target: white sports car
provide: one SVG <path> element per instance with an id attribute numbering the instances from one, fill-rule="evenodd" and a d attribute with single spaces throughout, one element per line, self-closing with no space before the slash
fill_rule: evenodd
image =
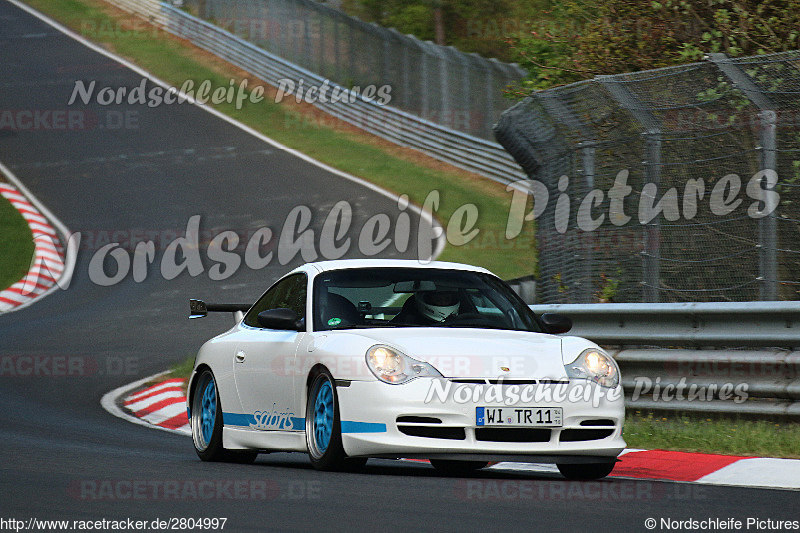
<path id="1" fill-rule="evenodd" d="M 360 467 L 369 457 L 430 459 L 435 468 L 451 473 L 466 473 L 494 461 L 551 462 L 568 478 L 593 479 L 608 476 L 625 444 L 622 438 L 624 403 L 617 363 L 596 344 L 579 337 L 555 336 L 571 329 L 570 319 L 557 315 L 536 316 L 504 282 L 484 269 L 455 263 L 370 259 L 310 263 L 293 270 L 270 287 L 254 305 L 191 303 L 191 318 L 205 316 L 209 310 L 237 312 L 237 325 L 201 346 L 189 383 L 187 404 L 196 452 L 202 460 L 253 461 L 259 452 L 288 451 L 307 452 L 314 467 L 324 470 Z"/>

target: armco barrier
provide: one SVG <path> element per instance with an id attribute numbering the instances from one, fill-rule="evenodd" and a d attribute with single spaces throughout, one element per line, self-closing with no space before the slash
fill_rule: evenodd
<path id="1" fill-rule="evenodd" d="M 800 302 L 748 302 L 740 303 L 630 304 L 563 304 L 530 306 L 537 313 L 559 313 L 573 319 L 573 327 L 569 334 L 588 338 L 607 348 L 620 365 L 629 408 L 711 413 L 800 417 L 800 350 L 800 316 Z"/>
<path id="2" fill-rule="evenodd" d="M 317 101 L 314 105 L 331 115 L 357 127 L 401 145 L 417 149 L 435 158 L 506 184 L 525 178 L 523 171 L 510 155 L 497 143 L 449 129 L 387 105 L 381 106 L 358 98 L 352 103 Z M 168 4 L 150 0 L 108 0 L 111 4 L 142 17 L 151 23 L 208 51 L 274 86 L 282 79 L 304 80 L 306 87 L 323 84 L 325 78 L 270 53 L 222 29 Z"/>

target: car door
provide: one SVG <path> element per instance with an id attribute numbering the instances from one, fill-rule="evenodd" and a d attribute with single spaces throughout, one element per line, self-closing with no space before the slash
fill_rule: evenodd
<path id="1" fill-rule="evenodd" d="M 250 427 L 261 430 L 295 430 L 303 428 L 303 413 L 298 413 L 295 399 L 292 370 L 295 364 L 297 347 L 305 335 L 305 331 L 274 330 L 261 327 L 258 321 L 258 313 L 269 309 L 288 308 L 296 312 L 300 320 L 305 321 L 307 292 L 307 276 L 303 273 L 289 276 L 281 280 L 268 290 L 245 316 L 240 337 L 236 347 L 233 364 L 235 381 L 242 406 L 250 419 Z"/>

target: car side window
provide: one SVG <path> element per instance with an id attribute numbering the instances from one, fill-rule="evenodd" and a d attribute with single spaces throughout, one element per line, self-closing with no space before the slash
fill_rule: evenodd
<path id="1" fill-rule="evenodd" d="M 304 319 L 306 312 L 307 284 L 307 276 L 303 273 L 299 273 L 288 277 L 280 281 L 268 290 L 256 303 L 246 315 L 244 321 L 245 324 L 252 327 L 260 327 L 258 320 L 258 314 L 263 311 L 271 309 L 282 308 L 287 308 L 293 310 L 297 315 L 299 319 Z"/>

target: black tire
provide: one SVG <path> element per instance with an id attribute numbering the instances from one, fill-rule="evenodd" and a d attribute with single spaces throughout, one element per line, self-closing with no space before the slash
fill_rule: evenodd
<path id="1" fill-rule="evenodd" d="M 447 475 L 468 475 L 487 466 L 489 462 L 481 461 L 466 461 L 454 460 L 431 459 L 430 462 L 433 467 L 438 471 Z"/>
<path id="2" fill-rule="evenodd" d="M 258 454 L 258 451 L 242 451 L 225 449 L 222 444 L 222 408 L 213 374 L 210 370 L 204 370 L 196 382 L 192 399 L 191 419 L 190 423 L 195 451 L 202 461 L 229 462 L 247 464 L 254 462 Z"/>
<path id="3" fill-rule="evenodd" d="M 343 449 L 341 438 L 341 424 L 338 403 L 338 397 L 334 379 L 327 370 L 322 370 L 311 379 L 308 391 L 306 414 L 306 426 L 305 431 L 309 457 L 314 468 L 318 470 L 329 471 L 356 470 L 364 466 L 367 458 L 348 458 Z"/>
<path id="4" fill-rule="evenodd" d="M 609 475 L 615 466 L 614 462 L 608 463 L 576 464 L 556 464 L 559 470 L 567 479 L 576 480 L 594 480 L 601 479 Z"/>

